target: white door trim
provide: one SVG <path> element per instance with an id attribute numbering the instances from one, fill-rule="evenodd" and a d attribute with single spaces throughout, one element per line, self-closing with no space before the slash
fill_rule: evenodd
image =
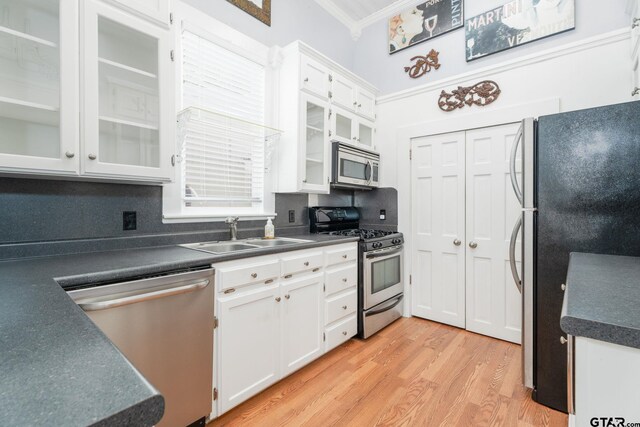
<path id="1" fill-rule="evenodd" d="M 516 122 L 528 117 L 536 117 L 560 112 L 560 98 L 551 98 L 510 106 L 503 108 L 484 111 L 479 111 L 471 109 L 465 114 L 458 114 L 454 112 L 452 118 L 427 121 L 398 129 L 396 143 L 398 153 L 396 171 L 407 171 L 403 173 L 398 173 L 397 184 L 399 217 L 398 227 L 399 231 L 404 233 L 405 243 L 405 253 L 412 253 L 413 249 L 412 210 L 412 202 L 411 161 L 409 155 L 412 139 L 446 133 L 505 124 Z M 409 283 L 409 278 L 412 273 L 412 264 L 410 256 L 406 256 L 404 260 L 405 282 L 405 288 L 404 312 L 406 317 L 410 317 L 411 309 L 411 287 Z"/>

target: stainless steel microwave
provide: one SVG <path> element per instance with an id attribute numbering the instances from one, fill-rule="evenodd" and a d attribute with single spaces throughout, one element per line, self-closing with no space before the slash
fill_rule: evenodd
<path id="1" fill-rule="evenodd" d="M 339 188 L 371 189 L 379 187 L 379 172 L 380 154 L 337 142 L 333 142 L 332 151 L 333 162 L 332 177 L 332 186 Z"/>

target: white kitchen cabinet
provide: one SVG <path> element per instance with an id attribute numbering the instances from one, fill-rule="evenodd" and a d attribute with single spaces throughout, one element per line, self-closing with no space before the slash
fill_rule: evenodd
<path id="1" fill-rule="evenodd" d="M 332 105 L 330 109 L 330 140 L 352 145 L 369 150 L 375 150 L 375 145 L 374 140 L 375 134 L 375 130 L 373 122 L 358 116 L 354 113 L 349 112 L 341 108 Z"/>
<path id="2" fill-rule="evenodd" d="M 325 248 L 293 251 L 214 264 L 216 271 L 216 293 L 215 312 L 219 322 L 214 335 L 214 385 L 218 399 L 213 402 L 212 419 L 220 415 L 351 338 L 357 333 L 356 307 L 357 301 L 357 242 L 329 246 Z M 327 312 L 331 321 L 324 319 Z"/>
<path id="3" fill-rule="evenodd" d="M 84 148 L 81 165 L 85 175 L 128 178 L 135 177 L 141 180 L 166 181 L 171 179 L 171 159 L 175 134 L 175 117 L 173 105 L 173 70 L 170 32 L 100 2 L 89 0 L 85 2 L 82 30 L 83 40 L 82 48 L 84 112 L 83 116 L 82 139 Z"/>
<path id="4" fill-rule="evenodd" d="M 276 148 L 274 172 L 274 192 L 287 193 L 296 192 L 326 194 L 330 192 L 331 163 L 330 158 L 332 140 L 348 143 L 370 149 L 375 149 L 374 137 L 375 101 L 375 88 L 365 81 L 297 40 L 283 49 L 283 61 L 280 68 L 279 127 L 284 131 Z"/>
<path id="5" fill-rule="evenodd" d="M 78 79 L 78 5 L 76 0 L 6 0 L 2 2 L 0 24 L 0 170 L 7 172 L 74 175 L 78 173 L 79 150 L 79 100 L 77 83 Z"/>
<path id="6" fill-rule="evenodd" d="M 233 293 L 217 295 L 217 309 L 219 324 L 217 330 L 214 375 L 217 375 L 218 403 L 218 414 L 221 414 L 278 381 L 281 375 L 280 366 L 280 323 L 281 298 L 279 285 L 275 283 L 258 289 L 237 294 Z"/>
<path id="7" fill-rule="evenodd" d="M 640 389 L 638 385 L 640 378 L 640 349 L 618 345 L 584 337 L 569 337 L 568 346 L 575 342 L 573 363 L 574 371 L 573 382 L 574 388 L 574 414 L 570 414 L 570 422 L 577 426 L 586 426 L 591 425 L 591 418 L 610 417 L 623 418 L 628 422 L 637 422 L 640 418 Z M 610 424 L 602 423 L 597 425 L 619 425 L 616 420 L 612 419 Z M 568 365 L 571 366 L 571 358 Z"/>
<path id="8" fill-rule="evenodd" d="M 356 100 L 357 104 L 356 111 L 361 115 L 371 120 L 375 120 L 376 118 L 375 110 L 376 102 L 376 97 L 374 93 L 358 86 Z"/>
<path id="9" fill-rule="evenodd" d="M 307 274 L 300 278 L 294 278 L 284 281 L 281 288 L 282 302 L 281 333 L 282 345 L 282 375 L 285 376 L 290 374 L 314 360 L 324 353 L 321 336 L 322 331 L 323 283 L 324 273 L 314 273 L 310 275 Z"/>
<path id="10" fill-rule="evenodd" d="M 300 88 L 324 100 L 328 99 L 329 93 L 329 71 L 327 67 L 312 59 L 304 55 L 302 55 L 300 59 Z"/>
<path id="11" fill-rule="evenodd" d="M 171 24 L 170 11 L 170 0 L 106 0 L 117 6 L 157 24 L 167 27 Z"/>
<path id="12" fill-rule="evenodd" d="M 355 112 L 357 104 L 356 97 L 356 93 L 357 89 L 355 83 L 338 73 L 332 73 L 329 78 L 331 82 L 330 100 L 333 105 L 339 106 L 349 111 Z"/>
<path id="13" fill-rule="evenodd" d="M 631 46 L 632 68 L 632 80 L 631 95 L 633 99 L 640 99 L 640 68 L 639 64 L 640 60 L 640 0 L 629 0 L 627 6 L 627 13 L 630 17 Z"/>

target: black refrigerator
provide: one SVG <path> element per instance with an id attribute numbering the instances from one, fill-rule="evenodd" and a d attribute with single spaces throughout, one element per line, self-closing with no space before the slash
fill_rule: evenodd
<path id="1" fill-rule="evenodd" d="M 523 297 L 523 323 L 522 327 L 523 383 L 533 389 L 532 396 L 535 401 L 558 410 L 567 411 L 567 339 L 560 327 L 560 316 L 570 252 L 577 252 L 640 256 L 640 102 L 630 102 L 524 120 L 512 149 L 511 172 L 514 190 L 522 204 L 522 214 L 513 230 L 511 250 L 515 250 L 517 237 L 521 235 L 522 269 L 519 273 L 512 264 L 512 270 Z M 516 163 L 522 161 L 522 174 L 516 172 Z"/>

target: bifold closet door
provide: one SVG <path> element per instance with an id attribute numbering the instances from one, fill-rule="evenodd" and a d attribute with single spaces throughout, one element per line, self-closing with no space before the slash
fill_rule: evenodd
<path id="1" fill-rule="evenodd" d="M 509 242 L 513 226 L 520 212 L 520 207 L 511 187 L 509 172 L 509 155 L 519 124 L 511 124 L 500 126 L 466 131 L 466 328 L 471 331 L 520 344 L 521 336 L 521 298 L 512 278 L 509 261 Z M 521 254 L 516 250 L 519 267 Z"/>
<path id="2" fill-rule="evenodd" d="M 415 139 L 412 142 L 412 225 L 413 232 L 412 267 L 413 282 L 412 287 L 412 315 L 464 328 L 465 324 L 465 250 L 464 242 L 465 226 L 465 132 L 459 132 Z"/>

